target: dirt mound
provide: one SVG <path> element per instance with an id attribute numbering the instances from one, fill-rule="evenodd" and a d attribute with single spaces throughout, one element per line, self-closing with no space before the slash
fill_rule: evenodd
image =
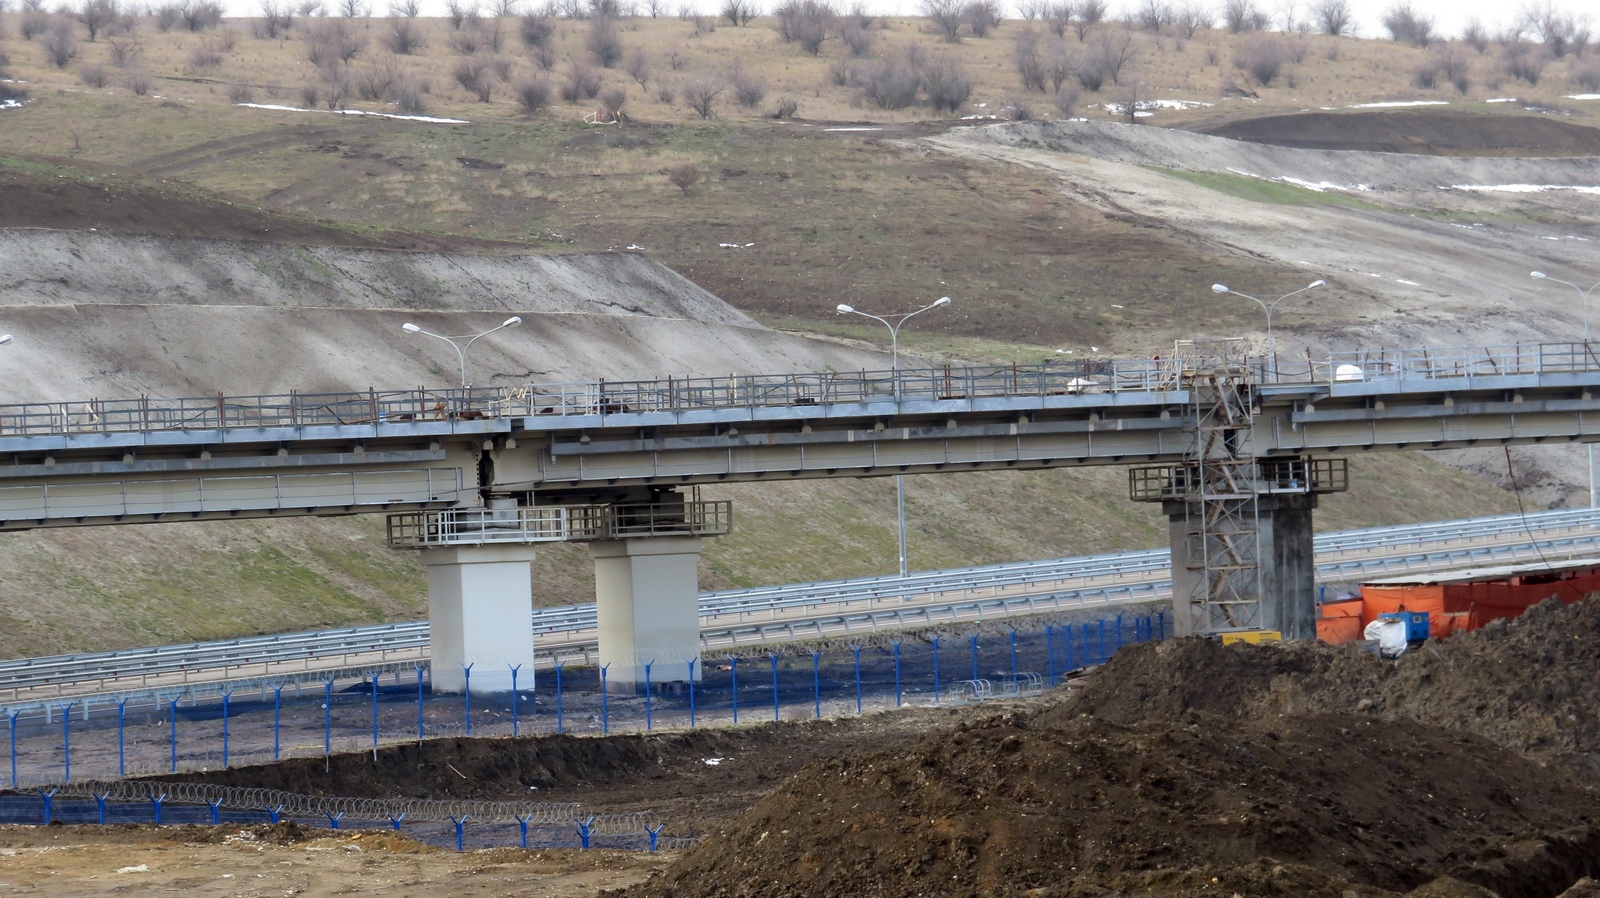
<path id="1" fill-rule="evenodd" d="M 1538 115 L 1499 115 L 1424 108 L 1377 112 L 1317 112 L 1270 116 L 1199 125 L 1192 130 L 1208 135 L 1286 147 L 1322 150 L 1340 150 L 1456 156 L 1600 156 L 1600 130 Z"/>
<path id="2" fill-rule="evenodd" d="M 911 751 L 824 762 L 807 769 L 656 880 L 627 894 L 632 898 L 651 896 L 764 896 L 1093 894 L 1096 889 L 1155 891 L 1159 894 L 1213 894 L 1224 873 L 1248 894 L 1340 895 L 1353 885 L 1402 892 L 1446 875 L 1506 895 L 1553 895 L 1600 867 L 1600 828 L 1591 825 L 1600 800 L 1483 740 L 1405 721 L 1323 715 L 1238 720 L 1193 713 L 1123 726 L 1087 716 L 1058 722 L 1020 714 L 1001 716 L 925 739 Z M 1263 876 L 1283 881 L 1269 891 L 1245 881 Z"/>
<path id="3" fill-rule="evenodd" d="M 1207 640 L 1182 640 L 1121 652 L 1076 698 L 1052 714 L 1067 716 L 1083 713 L 1126 724 L 1154 715 L 1199 710 L 1217 714 L 1362 713 L 1405 718 L 1473 733 L 1543 763 L 1559 763 L 1587 776 L 1600 776 L 1600 685 L 1592 675 L 1600 664 L 1600 595 L 1568 606 L 1550 599 L 1512 621 L 1497 621 L 1477 631 L 1428 644 L 1393 663 L 1351 649 L 1312 643 L 1238 649 Z"/>

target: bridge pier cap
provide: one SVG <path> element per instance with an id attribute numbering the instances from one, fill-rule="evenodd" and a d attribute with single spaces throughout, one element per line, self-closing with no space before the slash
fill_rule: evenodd
<path id="1" fill-rule="evenodd" d="M 698 537 L 656 537 L 594 540 L 588 546 L 595 565 L 596 603 L 600 665 L 607 667 L 607 689 L 631 694 L 646 686 L 646 664 L 650 664 L 649 682 L 687 681 L 691 675 L 689 663 L 694 661 L 693 678 L 700 680 L 699 650 L 700 646 L 698 559 L 705 541 Z"/>
<path id="2" fill-rule="evenodd" d="M 534 688 L 531 565 L 536 556 L 531 544 L 427 547 L 419 553 L 428 575 L 432 686 L 435 691 L 458 693 L 468 690 L 469 675 L 464 665 L 470 664 L 470 690 L 475 694 L 505 693 L 513 689 L 511 667 L 520 665 L 516 682 L 517 689 Z"/>

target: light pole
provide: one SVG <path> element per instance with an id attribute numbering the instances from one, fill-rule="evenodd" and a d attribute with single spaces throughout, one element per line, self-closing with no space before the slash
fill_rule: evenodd
<path id="1" fill-rule="evenodd" d="M 457 351 L 460 363 L 460 381 L 462 389 L 467 389 L 467 352 L 473 342 L 483 337 L 503 329 L 519 325 L 522 321 L 521 316 L 512 316 L 496 327 L 475 335 L 442 335 L 425 330 L 413 323 L 407 322 L 402 325 L 402 329 L 408 333 L 425 335 L 446 341 Z M 466 340 L 464 344 L 457 341 Z"/>
<path id="2" fill-rule="evenodd" d="M 885 325 L 891 333 L 891 361 L 894 384 L 894 395 L 898 402 L 901 392 L 898 374 L 898 330 L 910 318 L 923 312 L 951 303 L 951 297 L 945 296 L 924 307 L 911 312 L 880 316 L 862 312 L 847 304 L 840 304 L 835 308 L 838 314 L 855 314 L 876 320 Z M 898 556 L 900 577 L 908 575 L 905 506 L 904 474 L 896 474 L 898 537 Z"/>
<path id="3" fill-rule="evenodd" d="M 1278 304 L 1287 299 L 1311 289 L 1325 285 L 1325 280 L 1319 279 L 1305 287 L 1279 297 L 1269 303 L 1257 297 L 1235 291 L 1222 284 L 1213 284 L 1212 291 L 1219 294 L 1232 294 L 1249 299 L 1261 306 L 1266 314 L 1266 323 L 1268 343 L 1268 355 L 1275 375 L 1276 371 L 1275 344 L 1273 340 L 1272 323 L 1273 312 Z"/>
<path id="4" fill-rule="evenodd" d="M 1584 340 L 1586 353 L 1590 337 L 1589 299 L 1596 288 L 1600 288 L 1600 281 L 1586 290 L 1574 283 L 1551 277 L 1540 271 L 1534 271 L 1529 274 L 1533 279 L 1546 280 L 1571 287 L 1580 295 L 1584 311 Z M 1594 443 L 1588 443 L 1590 490 L 1590 509 L 1600 508 L 1600 486 L 1597 486 L 1597 461 Z"/>
<path id="5" fill-rule="evenodd" d="M 15 339 L 12 334 L 0 335 L 0 345 L 6 345 L 12 343 Z"/>

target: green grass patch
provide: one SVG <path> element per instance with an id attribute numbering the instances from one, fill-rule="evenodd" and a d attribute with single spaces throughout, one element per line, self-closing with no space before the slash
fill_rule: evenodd
<path id="1" fill-rule="evenodd" d="M 1151 169 L 1193 184 L 1244 200 L 1290 206 L 1330 206 L 1377 211 L 1390 211 L 1386 207 L 1337 191 L 1317 191 L 1295 185 L 1229 173 L 1202 173 L 1156 166 L 1145 166 Z"/>

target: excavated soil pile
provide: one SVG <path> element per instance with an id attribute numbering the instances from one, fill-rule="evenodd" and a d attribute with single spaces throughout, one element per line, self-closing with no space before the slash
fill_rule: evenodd
<path id="1" fill-rule="evenodd" d="M 1015 712 L 928 736 L 912 749 L 813 764 L 669 870 L 628 893 L 629 898 L 884 895 L 1289 895 L 1376 894 L 1542 896 L 1594 894 L 1594 885 L 1579 878 L 1600 873 L 1600 797 L 1575 770 L 1537 760 L 1588 762 L 1595 739 L 1600 599 L 1569 607 L 1547 602 L 1520 619 L 1444 642 L 1394 664 L 1330 646 L 1234 646 L 1191 639 L 1123 652 L 1077 694 L 1032 713 Z"/>
<path id="2" fill-rule="evenodd" d="M 1196 126 L 1195 131 L 1220 137 L 1294 148 L 1459 156 L 1600 156 L 1600 130 L 1536 115 L 1488 114 L 1426 109 L 1371 112 L 1318 112 L 1267 116 Z"/>
<path id="3" fill-rule="evenodd" d="M 1107 890 L 1168 895 L 1271 894 L 1338 897 L 1354 886 L 1400 893 L 1447 876 L 1510 896 L 1552 896 L 1600 868 L 1600 800 L 1477 737 L 1402 721 L 1321 715 L 1245 721 L 1195 712 L 1127 727 L 1085 716 L 1052 725 L 1037 717 L 1008 715 L 928 738 L 911 751 L 829 761 L 809 767 L 662 875 L 628 893 L 628 898 L 754 896 L 1087 895 Z"/>
<path id="4" fill-rule="evenodd" d="M 1392 663 L 1349 648 L 1308 643 L 1239 650 L 1206 640 L 1181 640 L 1122 652 L 1067 705 L 1052 713 L 1073 716 L 1083 712 L 1106 720 L 1129 723 L 1156 715 L 1196 710 L 1248 716 L 1278 713 L 1368 713 L 1472 732 L 1542 763 L 1563 766 L 1600 783 L 1600 632 L 1600 595 L 1568 606 L 1551 598 L 1513 621 L 1497 621 L 1477 631 L 1430 643 Z"/>

